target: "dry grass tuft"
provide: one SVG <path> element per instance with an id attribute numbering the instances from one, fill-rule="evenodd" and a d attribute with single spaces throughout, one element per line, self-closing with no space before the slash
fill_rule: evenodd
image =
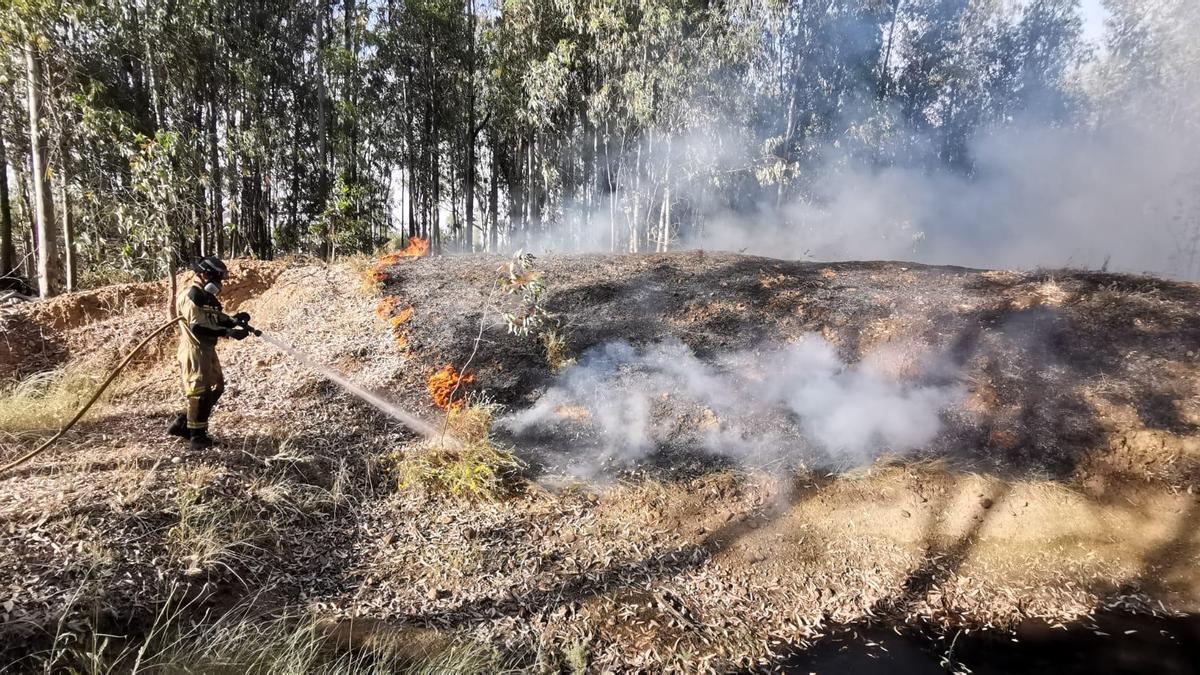
<path id="1" fill-rule="evenodd" d="M 245 603 L 222 615 L 202 614 L 196 600 L 182 601 L 184 594 L 177 587 L 158 611 L 151 626 L 144 633 L 131 637 L 103 634 L 94 629 L 78 634 L 61 625 L 51 650 L 30 657 L 45 672 L 126 672 L 303 674 L 343 675 L 399 673 L 421 674 L 430 673 L 504 674 L 520 672 L 514 659 L 486 645 L 459 639 L 431 646 L 427 637 L 398 629 L 393 636 L 376 637 L 369 646 L 341 645 L 322 620 L 311 613 L 286 610 L 267 616 Z"/>
<path id="2" fill-rule="evenodd" d="M 86 364 L 72 364 L 61 368 L 32 375 L 0 391 L 0 431 L 10 432 L 54 429 L 66 423 L 88 399 L 103 380 L 105 374 Z M 110 398 L 107 391 L 88 413 L 92 415 Z"/>
<path id="3" fill-rule="evenodd" d="M 238 565 L 245 567 L 254 553 L 261 549 L 261 543 L 271 538 L 274 523 L 249 512 L 244 505 L 228 500 L 208 488 L 215 475 L 209 469 L 198 467 L 194 470 L 182 472 L 177 479 L 176 506 L 179 521 L 167 533 L 167 547 L 172 560 L 179 565 L 187 576 L 194 577 L 213 572 L 224 571 L 233 574 Z"/>
<path id="4" fill-rule="evenodd" d="M 360 293 L 367 295 L 372 295 L 377 293 L 383 288 L 383 284 L 391 278 L 377 263 L 377 259 L 367 254 L 356 254 L 341 259 L 342 264 L 356 277 L 361 280 Z"/>
<path id="5" fill-rule="evenodd" d="M 541 340 L 546 353 L 546 358 L 551 371 L 555 372 L 576 362 L 570 355 L 570 351 L 565 337 L 558 330 L 549 330 L 541 333 Z"/>
<path id="6" fill-rule="evenodd" d="M 522 463 L 509 449 L 497 444 L 490 434 L 496 404 L 481 400 L 474 400 L 461 407 L 448 411 L 447 433 L 459 442 L 454 447 L 433 441 L 398 451 L 389 456 L 389 462 L 396 474 L 398 486 L 401 490 L 417 488 L 480 499 L 494 499 L 505 492 L 507 480 L 521 468 Z"/>
<path id="7" fill-rule="evenodd" d="M 1020 311 L 1036 307 L 1060 307 L 1072 301 L 1075 296 L 1059 284 L 1055 279 L 1051 278 L 1031 287 L 1022 287 L 1016 296 L 1010 301 L 1013 309 Z"/>

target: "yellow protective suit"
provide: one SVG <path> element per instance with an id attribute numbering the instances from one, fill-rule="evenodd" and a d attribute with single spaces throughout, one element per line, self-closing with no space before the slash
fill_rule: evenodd
<path id="1" fill-rule="evenodd" d="M 190 332 L 181 327 L 178 354 L 184 395 L 187 399 L 187 428 L 194 432 L 207 429 L 209 416 L 224 390 L 224 376 L 216 350 L 217 339 L 226 334 L 226 329 L 235 325 L 234 320 L 224 313 L 215 296 L 203 290 L 199 285 L 193 284 L 179 294 L 176 300 L 177 313 L 188 325 Z"/>

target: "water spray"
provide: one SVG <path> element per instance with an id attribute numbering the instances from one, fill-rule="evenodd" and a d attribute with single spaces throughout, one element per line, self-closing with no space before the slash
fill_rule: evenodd
<path id="1" fill-rule="evenodd" d="M 320 364 L 292 346 L 275 337 L 268 335 L 250 325 L 247 319 L 237 320 L 238 325 L 257 337 L 261 338 L 298 362 L 319 373 L 345 390 L 430 440 L 443 435 L 432 425 L 385 399 L 380 395 L 353 383 L 345 375 L 330 367 Z"/>
<path id="2" fill-rule="evenodd" d="M 259 332 L 257 335 L 303 365 L 327 378 L 351 394 L 376 408 L 429 440 L 440 440 L 453 445 L 454 441 L 450 436 L 443 437 L 442 431 L 413 414 L 388 401 L 378 394 L 352 382 L 341 373 L 330 367 L 319 363 L 290 345 L 275 337 Z"/>

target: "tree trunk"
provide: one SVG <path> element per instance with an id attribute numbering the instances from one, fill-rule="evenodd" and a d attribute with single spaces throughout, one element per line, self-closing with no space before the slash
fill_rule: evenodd
<path id="1" fill-rule="evenodd" d="M 177 316 L 177 309 L 175 300 L 178 293 L 177 277 L 178 273 L 173 257 L 167 254 L 166 266 L 168 278 L 168 285 L 167 310 L 168 318 L 174 320 Z"/>
<path id="2" fill-rule="evenodd" d="M 300 191 L 300 158 L 301 130 L 300 121 L 301 117 L 298 113 L 295 117 L 291 153 L 291 176 L 288 207 L 287 241 L 294 247 L 298 247 L 303 240 L 300 230 L 298 219 Z"/>
<path id="3" fill-rule="evenodd" d="M 240 251 L 243 230 L 242 228 L 244 204 L 241 195 L 241 173 L 239 152 L 230 152 L 228 156 L 228 168 L 226 172 L 228 177 L 228 204 L 230 227 L 224 253 L 229 256 L 238 256 Z M 241 120 L 234 105 L 235 101 L 228 101 L 225 109 L 226 129 L 226 138 L 236 139 Z"/>
<path id="4" fill-rule="evenodd" d="M 12 274 L 15 256 L 15 250 L 13 238 L 13 230 L 8 180 L 8 165 L 6 147 L 2 128 L 0 128 L 0 277 Z"/>
<path id="5" fill-rule="evenodd" d="M 430 226 L 431 252 L 436 255 L 441 255 L 440 200 L 440 149 L 437 122 L 431 117 L 430 127 L 431 131 L 430 143 L 431 157 L 431 217 Z"/>
<path id="6" fill-rule="evenodd" d="M 498 252 L 498 203 L 499 181 L 496 143 L 493 142 L 492 146 L 490 168 L 491 180 L 489 188 L 489 229 L 488 252 L 493 253 Z M 489 132 L 489 137 L 493 135 Z"/>
<path id="7" fill-rule="evenodd" d="M 317 211 L 321 220 L 321 233 L 320 252 L 323 258 L 330 259 L 332 252 L 327 219 L 324 215 L 328 196 L 329 184 L 328 158 L 329 152 L 326 101 L 327 97 L 324 72 L 320 55 L 324 50 L 324 34 L 325 0 L 316 0 L 316 36 L 317 58 L 314 59 L 317 84 L 317 104 L 319 159 L 317 206 Z"/>
<path id="8" fill-rule="evenodd" d="M 461 222 L 458 217 L 458 197 L 457 190 L 458 178 L 455 171 L 455 165 L 452 160 L 448 166 L 448 184 L 450 192 L 450 212 L 449 216 L 450 222 L 450 231 L 453 242 L 458 243 L 458 234 L 461 226 Z"/>
<path id="9" fill-rule="evenodd" d="M 523 230 L 525 193 L 524 192 L 524 178 L 521 171 L 524 161 L 525 155 L 523 142 L 518 142 L 516 150 L 516 157 L 508 156 L 508 206 L 509 210 L 508 227 L 508 243 L 512 247 L 514 235 L 519 229 Z"/>
<path id="10" fill-rule="evenodd" d="M 207 129 L 211 196 L 209 238 L 203 254 L 208 255 L 215 254 L 219 256 L 224 254 L 224 224 L 223 179 L 219 148 L 218 125 L 219 108 L 217 104 L 219 84 L 217 80 L 217 44 L 216 39 L 217 31 L 214 30 L 210 45 L 211 52 L 208 94 L 208 125 Z"/>
<path id="11" fill-rule="evenodd" d="M 611 141 L 608 118 L 605 118 L 605 141 L 604 145 L 605 163 L 605 191 L 608 203 L 608 218 L 609 224 L 610 252 L 616 252 L 618 238 L 615 205 L 617 193 L 613 171 L 613 162 L 610 151 Z"/>
<path id="12" fill-rule="evenodd" d="M 66 292 L 72 292 L 76 290 L 77 272 L 75 249 L 74 224 L 67 178 L 65 172 L 60 179 L 60 186 L 63 214 L 62 212 L 64 241 Z"/>
<path id="13" fill-rule="evenodd" d="M 542 223 L 543 185 L 539 178 L 540 170 L 539 157 L 538 153 L 541 148 L 536 131 L 532 136 L 529 145 L 529 163 L 528 182 L 529 220 L 524 245 L 529 247 L 531 231 L 536 236 L 540 236 Z"/>
<path id="14" fill-rule="evenodd" d="M 633 195 L 632 218 L 630 225 L 630 234 L 629 252 L 636 254 L 639 250 L 639 221 L 641 201 L 642 167 L 642 153 L 644 142 L 639 138 L 636 156 Z"/>
<path id="15" fill-rule="evenodd" d="M 468 140 L 467 164 L 464 182 L 465 220 L 466 227 L 464 244 L 466 252 L 473 252 L 475 220 L 474 210 L 475 190 L 475 166 L 476 162 L 475 151 L 474 115 L 472 113 L 471 117 L 472 131 Z"/>
<path id="16" fill-rule="evenodd" d="M 347 187 L 358 185 L 358 137 L 357 84 L 359 80 L 358 65 L 358 46 L 355 28 L 356 18 L 356 0 L 344 0 L 344 47 L 353 62 L 351 73 L 345 85 L 344 97 L 349 101 L 351 112 L 344 117 L 348 142 L 345 174 Z M 357 198 L 353 198 L 350 208 L 351 220 L 357 220 L 360 215 Z"/>
<path id="17" fill-rule="evenodd" d="M 474 210 L 476 171 L 476 154 L 475 149 L 477 137 L 475 103 L 476 99 L 475 84 L 475 70 L 476 48 L 475 39 L 476 23 L 475 0 L 469 0 L 468 7 L 470 15 L 469 19 L 468 94 L 468 135 L 467 162 L 464 191 L 466 228 L 465 239 L 466 252 L 473 252 L 474 229 L 475 227 Z"/>
<path id="18" fill-rule="evenodd" d="M 883 100 L 888 92 L 890 60 L 893 48 L 895 31 L 899 14 L 901 0 L 893 0 L 892 9 L 892 14 L 888 29 L 887 44 L 884 57 L 881 63 L 878 82 L 877 95 L 877 100 Z"/>
<path id="19" fill-rule="evenodd" d="M 36 226 L 31 226 L 24 240 L 26 248 L 26 254 L 23 258 L 23 276 L 27 279 L 34 279 L 36 274 L 36 253 L 37 249 L 36 242 Z"/>
<path id="20" fill-rule="evenodd" d="M 407 208 L 408 228 L 407 233 L 409 237 L 417 236 L 418 226 L 416 215 L 416 207 L 417 187 L 416 178 L 417 156 L 415 145 L 415 136 L 413 128 L 414 118 L 412 104 L 412 76 L 410 71 L 406 78 L 403 93 L 405 113 L 405 145 L 407 165 L 405 169 L 407 188 Z"/>
<path id="21" fill-rule="evenodd" d="M 584 163 L 583 183 L 584 201 L 584 212 L 583 221 L 580 225 L 582 229 L 581 235 L 585 246 L 590 247 L 596 245 L 595 234 L 592 230 L 593 217 L 598 193 L 596 189 L 597 178 L 598 144 L 598 132 L 594 118 L 588 118 L 588 137 L 585 149 L 587 154 Z"/>
<path id="22" fill-rule="evenodd" d="M 204 174 L 203 159 L 206 155 L 207 140 L 204 131 L 206 124 L 203 115 L 207 108 L 206 104 L 207 100 L 202 83 L 198 79 L 191 92 L 191 99 L 194 103 L 189 113 L 189 145 L 194 144 L 189 150 L 188 172 L 198 177 Z M 191 187 L 193 194 L 187 206 L 189 217 L 191 240 L 188 250 L 189 257 L 201 256 L 206 247 L 207 215 L 204 208 L 208 194 L 203 180 L 193 180 Z"/>
<path id="23" fill-rule="evenodd" d="M 42 299 L 52 297 L 59 292 L 61 284 L 61 272 L 55 234 L 54 211 L 46 142 L 42 128 L 43 102 L 43 89 L 44 85 L 41 55 L 35 42 L 31 40 L 26 45 L 26 63 L 28 94 L 28 104 L 35 210 L 37 215 L 38 245 L 38 281 Z"/>
<path id="24" fill-rule="evenodd" d="M 267 230 L 265 213 L 266 209 L 263 189 L 263 179 L 261 169 L 261 161 L 256 158 L 253 163 L 251 193 L 253 208 L 251 212 L 252 219 L 251 223 L 255 246 L 255 256 L 260 259 L 269 259 L 269 242 L 267 236 Z"/>
<path id="25" fill-rule="evenodd" d="M 153 138 L 157 130 L 155 123 L 147 79 L 146 68 L 137 49 L 130 48 L 124 56 L 125 66 L 134 90 L 133 94 L 137 111 L 137 115 L 141 132 L 148 137 Z M 144 34 L 136 5 L 128 3 L 130 10 L 129 16 L 130 28 L 129 35 L 140 36 Z"/>
<path id="26" fill-rule="evenodd" d="M 673 143 L 669 135 L 667 139 L 666 166 L 664 172 L 664 194 L 661 206 L 660 229 L 658 247 L 658 251 L 665 252 L 669 250 L 671 231 L 670 213 L 671 201 L 671 185 L 670 181 L 672 158 L 672 149 Z"/>
<path id="27" fill-rule="evenodd" d="M 28 236 L 24 238 L 24 254 L 21 262 L 23 270 L 23 276 L 29 279 L 36 279 L 37 251 L 37 234 L 36 215 L 31 196 L 31 182 L 32 163 L 30 156 L 25 156 L 20 164 L 13 166 L 18 190 L 17 196 L 20 204 L 20 210 L 25 221 Z"/>

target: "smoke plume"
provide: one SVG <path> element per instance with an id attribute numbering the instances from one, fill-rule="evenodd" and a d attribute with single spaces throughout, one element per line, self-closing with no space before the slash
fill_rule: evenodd
<path id="1" fill-rule="evenodd" d="M 633 466 L 671 453 L 700 451 L 724 457 L 746 467 L 777 463 L 832 467 L 858 466 L 885 452 L 904 452 L 932 442 L 942 428 L 941 412 L 960 397 L 960 386 L 932 367 L 920 378 L 897 378 L 874 359 L 850 365 L 840 360 L 833 346 L 818 335 L 808 335 L 792 344 L 720 355 L 712 364 L 700 359 L 683 343 L 671 340 L 640 349 L 618 341 L 589 350 L 530 407 L 499 419 L 500 427 L 513 433 L 526 446 L 570 449 L 561 456 L 548 457 L 548 463 L 566 473 L 588 476 L 603 470 Z"/>
<path id="2" fill-rule="evenodd" d="M 696 84 L 709 97 L 678 103 L 679 109 L 695 111 L 685 128 L 655 129 L 650 142 L 638 141 L 595 206 L 565 205 L 542 238 L 518 242 L 531 249 L 640 250 L 703 248 L 815 260 L 889 259 L 988 268 L 1078 267 L 1200 280 L 1200 77 L 1196 33 L 1200 26 L 1200 2 L 1169 0 L 1159 3 L 1107 3 L 1114 14 L 1103 52 L 1093 53 L 1080 42 L 1072 3 L 913 3 L 903 14 L 892 63 L 897 75 L 926 72 L 929 45 L 920 37 L 937 26 L 960 32 L 964 39 L 943 46 L 954 64 L 975 75 L 925 92 L 929 98 L 918 106 L 903 97 L 881 100 L 876 67 L 860 81 L 841 79 L 832 114 L 819 105 L 824 91 L 816 87 L 799 111 L 823 118 L 785 152 L 777 128 L 755 126 L 780 114 L 772 108 L 739 119 L 739 109 L 713 110 L 720 92 L 746 82 Z M 824 15 L 811 39 L 831 49 L 810 58 L 838 72 L 854 72 L 855 45 L 871 47 L 880 32 L 875 14 L 868 12 L 834 21 Z M 989 81 L 1004 59 L 1016 59 L 1021 78 Z M 955 119 L 956 100 L 974 95 L 976 111 Z M 991 42 L 985 26 L 1009 32 L 1015 42 Z M 924 86 L 945 74 L 940 71 L 914 81 Z M 1038 42 L 1047 30 L 1059 36 L 1054 44 Z M 798 87 L 812 86 L 812 78 L 801 78 Z"/>
<path id="3" fill-rule="evenodd" d="M 949 171 L 900 166 L 883 169 L 852 165 L 831 165 L 821 170 L 813 199 L 798 200 L 748 216 L 728 211 L 710 213 L 705 231 L 684 241 L 684 246 L 746 251 L 770 256 L 827 260 L 862 259 L 896 259 L 987 268 L 1075 267 L 1151 273 L 1187 279 L 1200 277 L 1200 226 L 1196 222 L 1200 179 L 1196 138 L 1122 124 L 1101 130 L 1056 128 L 1032 124 L 998 131 L 974 142 L 971 149 L 977 163 L 975 175 L 965 176 Z"/>

